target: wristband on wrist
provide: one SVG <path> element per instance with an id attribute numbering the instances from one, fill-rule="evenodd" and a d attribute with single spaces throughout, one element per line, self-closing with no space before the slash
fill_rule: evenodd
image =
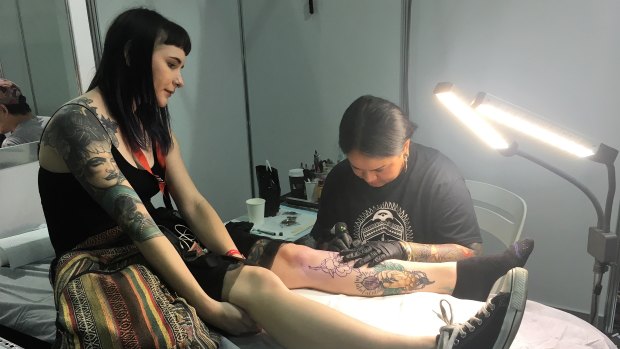
<path id="1" fill-rule="evenodd" d="M 239 250 L 235 249 L 231 249 L 225 253 L 225 256 L 229 256 L 229 257 L 237 255 L 241 256 L 242 258 L 246 258 L 245 257 Z"/>

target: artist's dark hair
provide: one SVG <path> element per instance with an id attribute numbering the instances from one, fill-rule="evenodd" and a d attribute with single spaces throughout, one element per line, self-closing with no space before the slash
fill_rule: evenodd
<path id="1" fill-rule="evenodd" d="M 347 154 L 354 150 L 358 151 L 369 156 L 376 157 L 394 156 L 400 154 L 406 141 L 411 138 L 417 125 L 410 120 L 397 105 L 385 99 L 369 95 L 365 95 L 355 100 L 346 110 L 341 121 L 339 131 L 339 145 L 343 153 Z"/>
<path id="2" fill-rule="evenodd" d="M 152 74 L 152 57 L 155 46 L 159 44 L 173 45 L 179 47 L 188 55 L 191 50 L 191 43 L 188 33 L 180 26 L 170 21 L 155 11 L 143 8 L 135 8 L 126 11 L 117 16 L 107 31 L 100 63 L 88 90 L 99 87 L 108 110 L 114 117 L 132 149 L 147 148 L 145 133 L 151 141 L 157 143 L 163 152 L 167 153 L 172 143 L 169 112 L 167 107 L 160 108 L 157 103 Z"/>
<path id="3" fill-rule="evenodd" d="M 20 94 L 18 101 L 18 103 L 16 104 L 5 105 L 7 109 L 10 114 L 21 115 L 27 114 L 31 112 L 31 108 L 27 102 L 25 96 L 21 95 Z"/>

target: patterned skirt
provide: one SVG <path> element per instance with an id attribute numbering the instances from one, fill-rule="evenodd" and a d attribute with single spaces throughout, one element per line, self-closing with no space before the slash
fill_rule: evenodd
<path id="1" fill-rule="evenodd" d="M 195 309 L 182 298 L 177 296 L 149 270 L 148 265 L 134 244 L 126 240 L 119 228 L 113 228 L 91 238 L 56 260 L 50 273 L 53 286 L 57 313 L 57 334 L 54 348 L 206 348 L 211 349 L 219 347 L 220 335 L 209 328 L 197 315 Z"/>

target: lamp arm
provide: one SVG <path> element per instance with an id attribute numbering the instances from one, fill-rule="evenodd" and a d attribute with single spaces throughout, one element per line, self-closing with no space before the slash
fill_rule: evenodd
<path id="1" fill-rule="evenodd" d="M 614 197 L 616 189 L 616 180 L 614 163 L 618 155 L 618 150 L 603 143 L 598 146 L 596 153 L 587 158 L 593 161 L 606 165 L 608 174 L 608 189 L 605 208 L 605 212 L 604 233 L 610 233 L 610 223 Z"/>
<path id="2" fill-rule="evenodd" d="M 529 160 L 539 165 L 563 178 L 577 187 L 587 196 L 594 206 L 597 216 L 597 228 L 603 229 L 605 218 L 603 210 L 600 203 L 594 194 L 586 187 L 575 178 L 556 167 L 518 149 L 517 143 L 513 143 L 508 149 L 500 150 L 500 153 L 505 156 L 517 155 Z"/>
<path id="3" fill-rule="evenodd" d="M 606 164 L 608 175 L 608 189 L 604 214 L 605 215 L 604 230 L 602 230 L 606 233 L 610 232 L 610 226 L 611 216 L 615 192 L 616 190 L 616 183 L 615 166 L 611 162 Z"/>

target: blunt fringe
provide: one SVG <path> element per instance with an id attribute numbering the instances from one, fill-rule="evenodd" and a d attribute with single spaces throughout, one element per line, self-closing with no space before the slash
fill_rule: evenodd
<path id="1" fill-rule="evenodd" d="M 382 98 L 369 95 L 365 95 L 358 98 L 347 108 L 342 118 L 339 129 L 339 146 L 345 155 L 355 150 L 372 157 L 381 157 L 394 156 L 400 154 L 406 141 L 410 139 L 417 127 L 399 107 L 393 103 Z"/>
<path id="2" fill-rule="evenodd" d="M 191 43 L 188 33 L 179 25 L 167 19 L 155 11 L 143 8 L 134 8 L 121 13 L 111 24 L 106 34 L 101 61 L 88 90 L 99 88 L 109 111 L 116 119 L 132 150 L 148 147 L 147 140 L 157 145 L 167 155 L 172 143 L 169 112 L 167 107 L 160 108 L 157 103 L 152 73 L 152 57 L 155 46 L 159 44 L 173 45 L 180 48 L 188 55 L 191 50 Z"/>

